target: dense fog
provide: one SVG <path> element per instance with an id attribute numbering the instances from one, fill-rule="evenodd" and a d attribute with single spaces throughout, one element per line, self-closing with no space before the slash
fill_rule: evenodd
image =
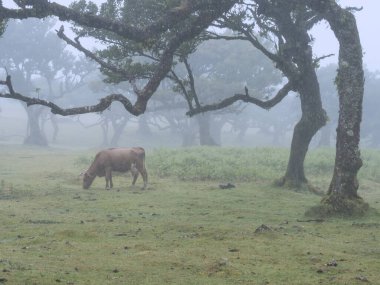
<path id="1" fill-rule="evenodd" d="M 166 79 L 149 103 L 146 113 L 136 118 L 126 112 L 119 103 L 114 103 L 110 109 L 102 113 L 65 117 L 52 114 L 48 108 L 39 106 L 26 107 L 24 103 L 8 99 L 0 99 L 0 143 L 13 144 L 29 144 L 75 148 L 140 145 L 148 147 L 175 147 L 201 145 L 234 146 L 272 146 L 289 147 L 294 126 L 300 118 L 300 102 L 297 94 L 291 94 L 279 104 L 269 110 L 264 110 L 252 104 L 240 103 L 219 111 L 206 113 L 192 117 L 185 115 L 188 110 L 184 99 L 176 86 Z M 16 91 L 27 96 L 46 99 L 65 107 L 79 106 L 96 104 L 100 98 L 112 93 L 121 93 L 134 98 L 132 87 L 126 83 L 118 84 L 106 83 L 96 64 L 64 44 L 55 34 L 55 30 L 59 24 L 54 18 L 43 21 L 30 19 L 22 22 L 10 21 L 6 31 L 0 39 L 1 50 L 0 63 L 8 71 L 12 78 Z M 194 73 L 197 92 L 204 103 L 217 102 L 243 90 L 246 85 L 258 98 L 265 99 L 274 94 L 282 82 L 281 76 L 272 63 L 249 45 L 244 43 L 221 42 L 209 41 L 201 45 L 189 59 Z M 358 24 L 362 36 L 366 77 L 361 143 L 363 147 L 378 147 L 380 143 L 380 134 L 377 125 L 379 121 L 377 108 L 378 100 L 377 90 L 380 86 L 379 66 L 373 51 L 378 43 L 368 42 L 367 22 L 372 18 L 374 1 L 364 4 L 364 11 L 357 12 Z M 338 100 L 334 80 L 336 69 L 336 56 L 331 56 L 322 61 L 318 73 L 323 105 L 329 118 L 327 125 L 321 129 L 312 141 L 311 147 L 334 146 L 338 112 Z M 337 44 L 332 34 L 327 32 L 326 24 L 321 24 L 313 31 L 317 34 L 313 51 L 320 56 L 337 52 Z M 340 1 L 345 5 L 358 5 L 360 1 Z M 179 66 L 177 71 L 180 76 L 185 76 L 183 67 Z M 0 78 L 5 78 L 5 69 L 0 72 Z M 93 41 L 87 44 L 97 46 Z"/>

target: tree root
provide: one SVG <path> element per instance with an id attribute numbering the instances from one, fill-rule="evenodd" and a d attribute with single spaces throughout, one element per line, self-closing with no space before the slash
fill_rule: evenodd
<path id="1" fill-rule="evenodd" d="M 306 211 L 305 216 L 322 218 L 329 217 L 359 217 L 363 216 L 368 212 L 369 208 L 369 204 L 363 201 L 362 197 L 351 197 L 341 196 L 334 194 L 336 195 L 329 195 L 323 198 L 320 205 L 314 206 Z"/>
<path id="2" fill-rule="evenodd" d="M 324 196 L 325 193 L 321 190 L 314 186 L 310 184 L 307 180 L 303 181 L 297 181 L 287 178 L 285 176 L 274 181 L 274 185 L 277 187 L 282 187 L 284 188 L 293 190 L 297 192 L 310 192 L 319 196 Z"/>

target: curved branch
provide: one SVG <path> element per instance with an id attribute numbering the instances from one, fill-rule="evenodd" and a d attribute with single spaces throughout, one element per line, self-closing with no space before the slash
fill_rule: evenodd
<path id="1" fill-rule="evenodd" d="M 192 103 L 192 99 L 190 95 L 189 95 L 185 86 L 183 80 L 181 80 L 175 72 L 174 70 L 171 70 L 171 75 L 168 74 L 168 78 L 176 83 L 179 87 L 187 102 L 187 105 L 190 111 L 191 110 L 193 109 Z"/>
<path id="2" fill-rule="evenodd" d="M 129 99 L 124 96 L 120 94 L 112 94 L 105 97 L 101 99 L 99 103 L 95 105 L 79 107 L 69 108 L 63 108 L 50 101 L 45 100 L 37 98 L 33 98 L 22 95 L 14 91 L 11 80 L 11 76 L 9 74 L 4 81 L 0 81 L 0 85 L 6 85 L 10 93 L 0 93 L 0 98 L 6 98 L 13 99 L 25 102 L 29 106 L 36 105 L 40 105 L 45 106 L 50 108 L 52 113 L 57 114 L 64 116 L 90 113 L 101 112 L 105 110 L 115 101 L 117 101 L 121 103 L 127 111 L 136 116 L 141 114 L 138 109 L 134 107 Z"/>
<path id="3" fill-rule="evenodd" d="M 328 58 L 336 55 L 334 54 L 327 54 L 329 55 L 324 55 L 320 57 L 314 59 L 313 61 L 314 65 L 318 65 L 320 61 L 326 58 Z"/>
<path id="4" fill-rule="evenodd" d="M 215 39 L 219 39 L 232 40 L 236 39 L 241 40 L 245 40 L 251 43 L 253 47 L 254 47 L 258 50 L 269 59 L 276 64 L 276 67 L 282 71 L 288 78 L 296 78 L 298 75 L 297 69 L 296 69 L 291 61 L 287 60 L 282 56 L 278 53 L 273 53 L 266 48 L 260 41 L 256 35 L 242 24 L 239 25 L 232 21 L 226 17 L 223 17 L 221 22 L 220 23 L 239 33 L 239 36 L 222 36 L 218 35 Z M 277 36 L 279 41 L 281 41 L 281 37 L 279 33 L 273 30 L 270 31 Z M 267 26 L 266 29 L 270 29 Z"/>
<path id="5" fill-rule="evenodd" d="M 139 91 L 137 100 L 135 106 L 141 113 L 145 112 L 147 103 L 154 93 L 163 79 L 165 78 L 172 68 L 173 63 L 173 59 L 176 51 L 180 46 L 183 43 L 193 38 L 200 33 L 210 25 L 212 21 L 219 17 L 224 11 L 223 9 L 215 11 L 206 11 L 199 14 L 196 18 L 192 19 L 192 22 L 183 30 L 177 33 L 168 41 L 167 45 L 160 58 L 156 69 L 147 83 L 142 90 Z"/>
<path id="6" fill-rule="evenodd" d="M 197 108 L 191 110 L 186 113 L 190 117 L 200 113 L 222 109 L 229 106 L 238 101 L 241 101 L 254 104 L 264 109 L 269 109 L 276 105 L 280 102 L 287 96 L 290 91 L 293 91 L 294 87 L 293 83 L 289 82 L 283 86 L 274 97 L 266 101 L 263 101 L 254 97 L 250 96 L 246 87 L 245 90 L 245 94 L 236 94 L 231 97 L 225 99 L 218 103 L 201 106 Z"/>
<path id="7" fill-rule="evenodd" d="M 87 57 L 93 60 L 103 67 L 104 68 L 109 70 L 115 73 L 122 75 L 126 80 L 130 81 L 136 79 L 131 74 L 124 70 L 120 69 L 115 66 L 104 61 L 98 57 L 92 52 L 87 49 L 80 44 L 79 39 L 77 39 L 74 41 L 67 37 L 64 33 L 64 27 L 63 24 L 57 32 L 58 37 L 65 41 L 67 44 L 72 46 L 79 51 L 83 52 Z"/>
<path id="8" fill-rule="evenodd" d="M 200 107 L 200 103 L 198 97 L 195 86 L 195 82 L 194 77 L 190 64 L 187 59 L 186 57 L 184 60 L 184 64 L 186 68 L 187 73 L 189 78 L 190 89 L 195 103 L 197 108 Z"/>

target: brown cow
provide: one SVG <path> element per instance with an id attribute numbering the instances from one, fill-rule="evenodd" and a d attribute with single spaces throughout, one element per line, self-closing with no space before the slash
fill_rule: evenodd
<path id="1" fill-rule="evenodd" d="M 145 150 L 140 147 L 134 147 L 132 148 L 113 148 L 102 150 L 97 153 L 93 162 L 87 171 L 83 174 L 83 188 L 88 190 L 96 176 L 102 177 L 105 176 L 106 184 L 106 189 L 109 189 L 113 187 L 112 176 L 112 171 L 123 172 L 132 171 L 133 179 L 132 185 L 134 185 L 140 172 L 142 176 L 144 183 L 143 189 L 145 189 L 147 185 L 147 172 L 145 168 Z"/>

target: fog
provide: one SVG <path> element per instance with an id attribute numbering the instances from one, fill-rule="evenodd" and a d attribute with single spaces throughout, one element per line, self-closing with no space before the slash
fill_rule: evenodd
<path id="1" fill-rule="evenodd" d="M 362 8 L 362 10 L 355 12 L 355 15 L 363 49 L 363 59 L 365 67 L 372 71 L 380 71 L 380 58 L 377 53 L 380 49 L 380 42 L 375 38 L 378 28 L 378 12 L 380 8 L 380 2 L 375 0 L 369 0 L 365 1 L 361 0 L 340 0 L 339 3 L 342 7 L 351 7 Z M 313 31 L 315 35 L 316 39 L 313 50 L 319 56 L 326 54 L 338 54 L 338 44 L 332 32 L 327 27 L 327 23 L 320 23 Z M 336 61 L 336 57 L 329 60 L 325 60 L 324 64 L 328 64 Z"/>
<path id="2" fill-rule="evenodd" d="M 235 146 L 244 147 L 269 146 L 289 147 L 294 126 L 300 118 L 299 99 L 296 94 L 292 94 L 277 106 L 268 111 L 250 104 L 236 104 L 226 110 L 200 115 L 190 118 L 186 116 L 187 107 L 182 97 L 174 92 L 170 83 L 164 82 L 149 103 L 147 112 L 142 116 L 134 117 L 121 108 L 120 104 L 114 103 L 110 109 L 100 114 L 94 114 L 66 117 L 52 115 L 46 107 L 33 106 L 28 108 L 22 103 L 8 99 L 0 99 L 0 144 L 21 144 L 31 139 L 33 128 L 30 124 L 33 113 L 37 114 L 40 136 L 37 140 L 46 142 L 47 146 L 67 148 L 96 148 L 108 146 L 126 146 L 139 145 L 152 148 L 203 145 Z M 0 41 L 1 54 L 0 58 L 1 66 L 8 67 L 13 64 L 10 59 L 19 61 L 16 65 L 21 66 L 23 57 L 36 58 L 30 61 L 35 61 L 37 66 L 30 82 L 26 82 L 22 77 L 22 70 L 10 71 L 16 91 L 28 96 L 39 96 L 53 101 L 65 107 L 96 104 L 100 98 L 113 92 L 120 92 L 134 99 L 131 87 L 125 84 L 116 85 L 103 83 L 103 77 L 94 63 L 65 47 L 55 35 L 47 38 L 44 46 L 49 52 L 40 53 L 43 43 L 30 40 L 29 49 L 23 48 L 23 41 L 17 42 L 23 32 L 28 37 L 27 28 L 36 24 L 36 20 L 27 20 L 32 24 L 14 27 L 10 24 L 15 30 L 6 31 Z M 374 0 L 366 1 L 351 1 L 339 1 L 344 6 L 363 6 L 363 10 L 356 13 L 357 21 L 363 47 L 366 72 L 366 80 L 361 143 L 363 147 L 378 147 L 380 143 L 380 133 L 376 122 L 380 122 L 376 108 L 380 79 L 377 73 L 380 69 L 380 58 L 377 54 L 380 45 L 375 36 L 375 14 L 380 6 L 380 2 Z M 322 61 L 319 73 L 323 104 L 329 116 L 329 123 L 313 138 L 312 147 L 327 146 L 334 146 L 338 109 L 336 91 L 333 84 L 336 68 L 337 42 L 325 23 L 321 23 L 312 32 L 315 39 L 314 52 L 317 57 L 332 54 L 336 55 Z M 245 85 L 263 98 L 274 93 L 280 82 L 278 76 L 270 63 L 264 60 L 260 63 L 266 72 L 265 76 L 258 74 L 254 78 L 246 74 L 232 82 L 223 82 L 217 76 L 213 82 L 205 82 L 200 71 L 195 70 L 197 88 L 201 93 L 205 103 L 219 100 L 242 91 Z M 250 65 L 244 55 L 252 56 L 252 48 L 245 46 L 238 46 L 230 58 L 212 58 L 230 79 L 236 66 L 243 68 L 241 63 L 232 61 L 239 58 Z M 78 74 L 62 71 L 70 67 L 56 68 L 53 82 L 47 82 L 48 75 L 43 73 L 45 63 L 40 56 L 45 57 L 50 56 L 54 66 L 65 65 L 75 61 L 81 69 Z M 190 59 L 194 69 L 207 58 L 210 47 L 206 46 Z M 55 22 L 47 29 L 53 31 L 61 23 Z M 52 51 L 60 51 L 66 56 L 56 59 L 59 56 Z M 0 76 L 2 80 L 5 76 L 5 71 L 1 69 Z M 89 46 L 95 46 L 94 42 L 83 42 Z M 271 82 L 264 86 L 259 85 L 266 81 Z M 56 1 L 66 5 L 68 1 Z M 38 34 L 39 27 L 32 37 Z M 6 6 L 8 1 L 3 1 Z"/>

